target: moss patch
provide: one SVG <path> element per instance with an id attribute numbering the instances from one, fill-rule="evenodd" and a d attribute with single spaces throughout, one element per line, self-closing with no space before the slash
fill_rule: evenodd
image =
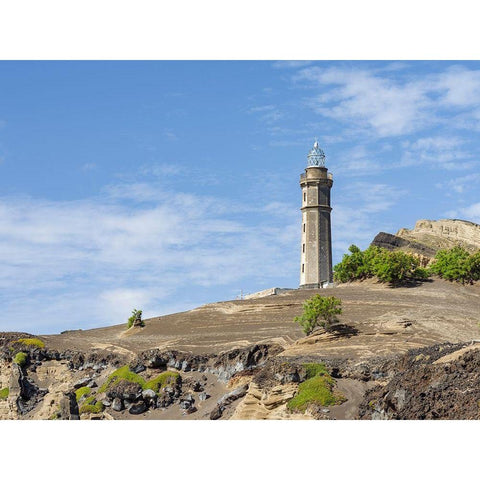
<path id="1" fill-rule="evenodd" d="M 40 348 L 44 348 L 45 346 L 44 342 L 41 340 L 37 338 L 21 338 L 17 340 L 16 339 L 16 343 L 20 343 L 27 346 L 34 346 Z"/>
<path id="2" fill-rule="evenodd" d="M 77 402 L 79 402 L 82 397 L 86 395 L 89 395 L 91 391 L 91 388 L 86 386 L 85 386 L 77 389 L 75 392 Z"/>
<path id="3" fill-rule="evenodd" d="M 6 400 L 8 398 L 9 394 L 9 388 L 2 388 L 4 389 L 0 389 L 0 400 Z"/>
<path id="4" fill-rule="evenodd" d="M 299 384 L 299 388 L 298 392 L 287 404 L 288 409 L 292 411 L 297 411 L 304 412 L 309 405 L 315 405 L 324 406 L 337 405 L 342 403 L 347 399 L 339 392 L 334 392 L 335 381 L 328 373 L 324 364 L 304 364 L 307 372 L 307 380 Z"/>
<path id="5" fill-rule="evenodd" d="M 306 371 L 306 378 L 309 379 L 314 377 L 318 375 L 328 375 L 328 372 L 325 365 L 322 363 L 309 363 L 302 365 L 305 367 Z"/>
<path id="6" fill-rule="evenodd" d="M 104 406 L 102 402 L 96 400 L 94 396 L 91 396 L 86 399 L 83 403 L 79 410 L 79 414 L 86 413 L 92 413 L 97 414 L 102 412 L 104 408 Z"/>
<path id="7" fill-rule="evenodd" d="M 140 385 L 144 389 L 146 384 L 145 380 L 141 376 L 130 371 L 129 367 L 130 366 L 126 365 L 111 373 L 103 385 L 99 388 L 99 393 L 105 392 L 112 387 L 116 385 L 123 379 L 128 381 Z"/>
<path id="8" fill-rule="evenodd" d="M 18 352 L 15 356 L 13 360 L 13 362 L 19 365 L 19 366 L 23 366 L 26 364 L 27 360 L 27 356 L 26 354 L 22 352 Z"/>
<path id="9" fill-rule="evenodd" d="M 180 375 L 176 372 L 166 371 L 154 378 L 145 383 L 144 389 L 150 389 L 158 393 L 161 389 L 167 385 L 173 385 L 177 383 L 180 379 Z"/>

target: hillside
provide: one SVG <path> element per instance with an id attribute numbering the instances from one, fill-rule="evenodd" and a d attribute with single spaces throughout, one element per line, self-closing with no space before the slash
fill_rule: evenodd
<path id="1" fill-rule="evenodd" d="M 145 326 L 126 330 L 125 325 L 37 337 L 45 347 L 30 346 L 26 349 L 30 360 L 21 368 L 10 361 L 19 347 L 18 339 L 32 337 L 27 334 L 0 333 L 0 390 L 9 388 L 7 397 L 0 401 L 0 418 L 143 418 L 147 419 L 266 418 L 360 418 L 367 418 L 362 403 L 368 390 L 378 388 L 400 371 L 393 363 L 413 349 L 429 349 L 436 345 L 450 345 L 450 351 L 460 350 L 479 337 L 480 285 L 465 286 L 436 279 L 408 288 L 394 288 L 369 280 L 321 290 L 295 290 L 267 297 L 209 304 L 190 311 L 145 320 Z M 306 338 L 292 318 L 300 313 L 302 303 L 315 293 L 336 296 L 342 300 L 344 312 L 340 323 L 332 333 L 318 333 Z M 332 376 L 329 382 L 342 400 L 340 404 L 320 409 L 311 408 L 303 412 L 289 410 L 288 403 L 309 379 L 305 364 L 325 364 Z M 130 372 L 125 378 L 119 376 L 110 389 L 103 387 L 120 366 Z M 80 388 L 88 388 L 88 393 L 76 399 Z M 388 416 L 384 407 L 381 415 Z M 164 378 L 169 371 L 173 376 Z"/>

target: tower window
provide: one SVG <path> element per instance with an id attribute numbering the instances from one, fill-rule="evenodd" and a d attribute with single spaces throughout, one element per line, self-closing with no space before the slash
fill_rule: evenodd
<path id="1" fill-rule="evenodd" d="M 303 227 L 303 232 L 307 231 L 306 230 L 306 225 L 304 222 Z"/>
<path id="2" fill-rule="evenodd" d="M 306 200 L 306 192 L 304 192 L 303 197 L 304 203 Z"/>
<path id="3" fill-rule="evenodd" d="M 302 250 L 303 248 L 303 253 L 305 253 L 305 244 L 303 244 Z"/>
<path id="4" fill-rule="evenodd" d="M 302 264 L 302 273 L 304 273 L 304 264 Z"/>

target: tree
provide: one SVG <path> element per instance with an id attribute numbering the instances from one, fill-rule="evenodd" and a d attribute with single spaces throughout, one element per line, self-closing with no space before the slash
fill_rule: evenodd
<path id="1" fill-rule="evenodd" d="M 144 326 L 144 323 L 141 317 L 142 317 L 142 310 L 138 310 L 134 309 L 132 312 L 132 316 L 128 319 L 127 324 L 127 329 L 132 327 L 133 326 Z"/>
<path id="2" fill-rule="evenodd" d="M 452 281 L 458 281 L 463 283 L 472 283 L 480 279 L 480 251 L 474 254 L 470 254 L 463 247 L 457 246 L 450 249 L 439 250 L 435 257 L 435 261 L 429 269 L 442 278 Z"/>
<path id="3" fill-rule="evenodd" d="M 324 328 L 328 331 L 333 323 L 337 322 L 336 315 L 340 315 L 342 313 L 341 304 L 341 300 L 333 296 L 325 297 L 318 294 L 303 303 L 303 314 L 294 318 L 294 321 L 300 324 L 305 334 L 309 336 L 318 325 Z"/>

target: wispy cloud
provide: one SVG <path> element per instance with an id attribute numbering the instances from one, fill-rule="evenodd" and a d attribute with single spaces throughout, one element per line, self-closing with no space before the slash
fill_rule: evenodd
<path id="1" fill-rule="evenodd" d="M 247 112 L 253 114 L 258 114 L 261 121 L 266 122 L 264 123 L 270 124 L 274 123 L 279 120 L 285 116 L 280 111 L 277 106 L 273 105 L 265 105 L 252 107 Z"/>
<path id="2" fill-rule="evenodd" d="M 480 223 L 480 202 L 477 202 L 468 206 L 459 208 L 446 212 L 446 216 L 450 218 L 462 218 L 460 219 L 471 221 L 475 223 Z"/>
<path id="3" fill-rule="evenodd" d="M 404 152 L 399 166 L 408 167 L 428 163 L 435 165 L 437 167 L 449 170 L 455 169 L 458 170 L 464 170 L 470 168 L 479 163 L 468 150 L 464 148 L 466 142 L 462 139 L 458 137 L 449 137 L 440 136 L 436 137 L 428 137 L 420 138 L 414 141 L 405 141 L 402 145 Z"/>
<path id="4" fill-rule="evenodd" d="M 400 136 L 410 134 L 445 122 L 443 112 L 448 109 L 451 118 L 452 111 L 458 112 L 458 120 L 454 123 L 455 128 L 478 127 L 480 116 L 479 110 L 480 100 L 480 70 L 472 70 L 461 67 L 452 67 L 443 72 L 429 74 L 425 76 L 409 74 L 399 75 L 396 70 L 381 69 L 377 71 L 360 67 L 335 67 L 325 68 L 314 66 L 300 70 L 293 77 L 295 84 L 307 84 L 321 92 L 309 99 L 309 104 L 322 116 L 353 125 L 362 130 L 378 137 Z"/>

